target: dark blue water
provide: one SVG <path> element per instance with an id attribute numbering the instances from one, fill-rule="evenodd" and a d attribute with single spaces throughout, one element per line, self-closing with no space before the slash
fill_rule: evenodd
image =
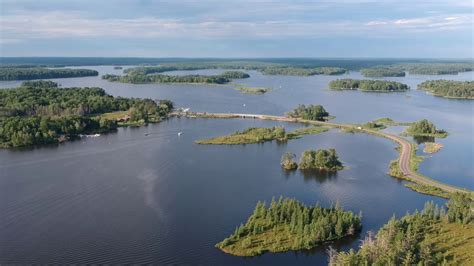
<path id="1" fill-rule="evenodd" d="M 364 235 L 367 230 L 375 231 L 394 214 L 398 216 L 422 208 L 425 201 L 434 200 L 441 205 L 443 200 L 419 194 L 404 187 L 403 183 L 386 175 L 389 161 L 397 157 L 395 145 L 387 140 L 364 134 L 346 134 L 335 130 L 279 144 L 275 142 L 251 145 L 223 146 L 205 146 L 193 144 L 195 140 L 226 134 L 252 126 L 275 126 L 278 122 L 239 119 L 225 120 L 175 118 L 161 123 L 138 128 L 122 128 L 116 133 L 41 148 L 22 150 L 0 150 L 0 263 L 97 263 L 272 264 L 325 264 L 327 260 L 323 247 L 311 251 L 268 254 L 254 258 L 238 258 L 221 252 L 213 246 L 234 231 L 235 227 L 248 218 L 258 200 L 270 200 L 281 195 L 295 198 L 307 204 L 320 203 L 327 206 L 338 200 L 346 209 L 363 213 Z M 299 103 L 321 103 L 335 116 L 337 122 L 363 122 L 381 117 L 390 117 L 404 122 L 427 117 L 452 134 L 441 142 L 446 146 L 420 165 L 423 173 L 445 182 L 473 188 L 472 102 L 442 99 L 416 91 L 393 94 L 377 94 L 357 92 L 334 92 L 326 89 L 326 83 L 333 78 L 328 76 L 303 77 L 264 76 L 251 71 L 252 79 L 235 81 L 249 85 L 273 87 L 275 91 L 262 95 L 241 94 L 230 86 L 178 85 L 138 85 L 110 83 L 96 77 L 61 79 L 63 86 L 100 86 L 115 95 L 172 99 L 178 105 L 197 111 L 239 112 L 281 114 Z M 281 155 L 288 151 L 300 155 L 304 149 L 336 148 L 347 169 L 331 175 L 284 172 L 279 165 Z M 343 249 L 357 247 L 359 241 L 355 239 L 332 244 Z M 429 76 L 413 76 L 399 79 L 413 86 Z M 300 125 L 282 123 L 288 131 Z M 110 67 L 94 67 L 102 72 L 112 72 Z M 15 86 L 19 82 L 7 82 L 1 86 Z M 465 74 L 452 78 L 473 79 Z"/>

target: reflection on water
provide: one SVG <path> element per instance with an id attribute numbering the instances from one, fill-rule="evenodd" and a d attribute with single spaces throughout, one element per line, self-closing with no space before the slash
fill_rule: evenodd
<path id="1" fill-rule="evenodd" d="M 425 136 L 413 136 L 413 140 L 418 144 L 422 144 L 428 142 L 435 142 L 435 137 Z"/>

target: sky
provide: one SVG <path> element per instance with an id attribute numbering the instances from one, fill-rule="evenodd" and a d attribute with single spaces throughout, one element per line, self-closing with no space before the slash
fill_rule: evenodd
<path id="1" fill-rule="evenodd" d="M 0 0 L 0 56 L 89 56 L 112 57 L 329 57 L 446 58 L 474 58 L 474 5 L 472 0 L 402 0 L 370 1 L 356 0 L 312 1 L 204 0 L 198 1 L 118 0 Z"/>

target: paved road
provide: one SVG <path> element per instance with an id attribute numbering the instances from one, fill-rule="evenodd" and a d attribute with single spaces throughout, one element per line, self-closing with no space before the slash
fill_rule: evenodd
<path id="1" fill-rule="evenodd" d="M 439 182 L 419 174 L 416 172 L 411 170 L 410 163 L 411 153 L 413 152 L 411 143 L 402 137 L 387 133 L 361 128 L 354 125 L 346 124 L 341 124 L 326 122 L 300 119 L 281 116 L 277 116 L 257 114 L 226 113 L 180 113 L 176 112 L 171 114 L 171 116 L 178 116 L 183 115 L 191 117 L 229 118 L 244 118 L 268 120 L 287 122 L 293 122 L 317 125 L 345 129 L 343 128 L 352 129 L 356 129 L 377 136 L 386 138 L 395 142 L 400 145 L 401 149 L 400 151 L 399 166 L 402 173 L 408 178 L 412 180 L 416 183 L 436 187 L 442 190 L 450 193 L 457 192 L 471 192 L 471 191 L 464 189 Z"/>

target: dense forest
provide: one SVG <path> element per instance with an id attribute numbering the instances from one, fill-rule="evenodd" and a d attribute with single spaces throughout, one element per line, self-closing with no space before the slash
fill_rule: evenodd
<path id="1" fill-rule="evenodd" d="M 253 256 L 261 254 L 267 251 L 274 252 L 281 252 L 291 250 L 309 249 L 327 241 L 338 239 L 348 236 L 352 236 L 361 230 L 361 215 L 356 215 L 349 211 L 345 211 L 337 204 L 328 208 L 323 208 L 317 204 L 314 206 L 306 206 L 296 200 L 295 199 L 281 198 L 277 201 L 273 199 L 267 208 L 265 202 L 258 202 L 252 214 L 245 223 L 236 228 L 234 233 L 215 246 L 227 253 L 239 256 Z"/>
<path id="2" fill-rule="evenodd" d="M 316 150 L 307 150 L 302 153 L 298 167 L 302 170 L 311 169 L 317 169 L 321 170 L 334 171 L 343 169 L 343 166 L 339 159 L 335 149 L 327 149 L 329 150 L 321 149 Z"/>
<path id="3" fill-rule="evenodd" d="M 13 67 L 0 67 L 0 80 L 24 80 L 41 79 L 64 78 L 78 77 L 93 76 L 97 76 L 98 72 L 94 70 L 84 69 L 54 69 L 35 67 L 36 68 Z"/>
<path id="4" fill-rule="evenodd" d="M 461 72 L 473 71 L 474 67 L 472 62 L 470 63 L 427 63 L 425 64 L 415 63 L 397 64 L 392 67 L 396 68 L 403 69 L 407 71 L 411 74 L 434 75 L 457 74 Z"/>
<path id="5" fill-rule="evenodd" d="M 404 77 L 405 75 L 405 71 L 397 69 L 392 68 L 380 67 L 376 67 L 374 68 L 365 68 L 360 70 L 360 71 L 364 77 Z"/>
<path id="6" fill-rule="evenodd" d="M 405 91 L 410 88 L 405 84 L 393 81 L 377 80 L 369 80 L 347 79 L 338 79 L 330 82 L 329 85 L 330 89 L 339 90 L 359 90 L 363 91 L 384 92 L 392 92 Z"/>
<path id="7" fill-rule="evenodd" d="M 205 75 L 174 75 L 152 74 L 146 74 L 142 72 L 136 71 L 132 71 L 124 75 L 119 75 L 107 74 L 102 76 L 102 78 L 112 82 L 135 83 L 203 83 L 224 84 L 229 82 L 233 79 L 240 79 L 247 78 L 250 76 L 248 74 L 243 72 L 237 71 L 228 71 L 221 73 L 223 74 L 209 76 Z"/>
<path id="8" fill-rule="evenodd" d="M 442 138 L 447 136 L 447 132 L 446 131 L 437 129 L 435 125 L 431 122 L 426 119 L 422 119 L 422 120 L 415 122 L 411 123 L 409 127 L 407 128 L 405 132 L 407 135 L 418 136 L 434 137 L 438 137 Z"/>
<path id="9" fill-rule="evenodd" d="M 129 120 L 146 122 L 157 121 L 162 117 L 167 115 L 173 109 L 173 103 L 165 100 L 157 102 L 150 99 L 142 99 L 115 97 L 108 95 L 102 88 L 58 88 L 58 84 L 51 81 L 29 81 L 24 83 L 18 88 L 0 90 L 0 146 L 7 147 L 16 147 L 59 142 L 76 137 L 80 134 L 86 134 L 110 131 L 117 127 L 117 121 L 107 119 L 100 114 L 118 111 L 126 111 L 130 116 Z"/>
<path id="10" fill-rule="evenodd" d="M 187 71 L 191 70 L 210 69 L 232 69 L 255 70 L 259 71 L 265 75 L 288 75 L 297 76 L 328 75 L 337 75 L 346 73 L 346 69 L 338 67 L 317 67 L 295 66 L 256 62 L 230 62 L 224 63 L 200 63 L 168 64 L 164 64 L 159 66 L 139 67 L 132 68 L 125 70 L 125 73 L 136 73 L 145 74 L 160 73 L 170 71 L 183 70 Z"/>
<path id="11" fill-rule="evenodd" d="M 329 251 L 330 265 L 352 266 L 361 265 L 471 265 L 474 258 L 472 251 L 474 243 L 474 227 L 473 200 L 466 194 L 455 194 L 447 204 L 447 210 L 430 202 L 426 203 L 422 211 L 407 215 L 399 219 L 393 218 L 379 230 L 375 237 L 370 233 L 362 242 L 360 248 L 357 252 L 353 250 L 338 253 L 333 250 Z"/>
<path id="12" fill-rule="evenodd" d="M 263 74 L 268 75 L 279 75 L 302 76 L 323 75 L 338 75 L 346 73 L 347 69 L 336 67 L 320 67 L 312 68 L 292 67 L 267 67 L 259 69 Z"/>
<path id="13" fill-rule="evenodd" d="M 328 117 L 329 113 L 325 110 L 323 106 L 319 105 L 312 105 L 306 106 L 303 103 L 293 110 L 285 114 L 289 117 L 296 118 L 300 118 L 308 120 L 313 120 L 322 121 Z"/>
<path id="14" fill-rule="evenodd" d="M 433 95 L 442 97 L 451 98 L 474 99 L 474 81 L 463 81 L 441 80 L 429 80 L 423 82 L 418 85 L 418 89 L 426 91 Z"/>

